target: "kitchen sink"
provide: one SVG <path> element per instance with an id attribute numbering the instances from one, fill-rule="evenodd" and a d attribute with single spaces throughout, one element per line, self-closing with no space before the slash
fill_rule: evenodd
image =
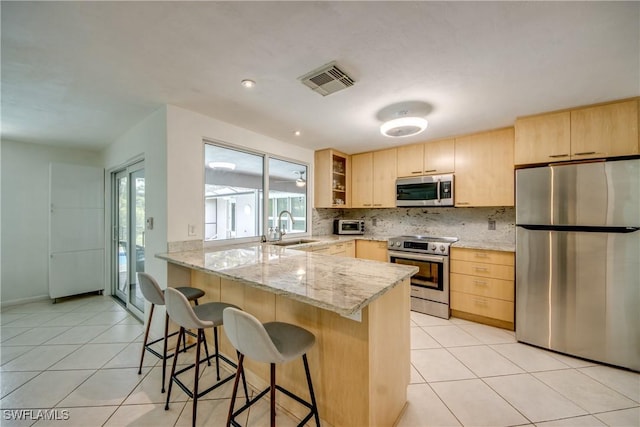
<path id="1" fill-rule="evenodd" d="M 316 242 L 319 240 L 305 239 L 296 239 L 292 240 L 287 240 L 276 242 L 271 243 L 278 246 L 290 246 Z"/>

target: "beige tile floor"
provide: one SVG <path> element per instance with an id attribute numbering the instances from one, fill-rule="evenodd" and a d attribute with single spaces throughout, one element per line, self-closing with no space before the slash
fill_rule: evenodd
<path id="1" fill-rule="evenodd" d="M 513 333 L 457 319 L 445 320 L 412 312 L 411 329 L 412 368 L 407 405 L 397 426 L 531 426 L 640 426 L 640 375 L 631 372 L 565 356 L 517 343 Z M 158 359 L 147 353 L 142 375 L 137 375 L 143 328 L 141 324 L 108 296 L 89 296 L 67 299 L 55 304 L 40 302 L 7 308 L 0 312 L 0 426 L 147 426 L 187 426 L 191 424 L 192 401 L 174 387 L 169 411 L 164 410 L 165 394 L 160 393 L 161 368 Z M 199 400 L 198 425 L 224 426 L 232 387 L 229 383 Z M 266 400 L 256 405 L 240 422 L 252 426 L 268 425 L 268 404 Z M 291 415 L 279 413 L 278 426 L 293 426 L 298 423 Z M 205 367 L 200 384 L 212 381 L 211 368 Z M 44 420 L 44 414 L 67 418 L 62 420 Z"/>

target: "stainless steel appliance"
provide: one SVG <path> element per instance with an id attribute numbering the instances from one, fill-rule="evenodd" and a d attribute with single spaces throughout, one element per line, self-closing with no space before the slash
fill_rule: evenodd
<path id="1" fill-rule="evenodd" d="M 360 235 L 364 234 L 364 220 L 345 220 L 335 219 L 333 225 L 333 233 L 340 235 Z"/>
<path id="2" fill-rule="evenodd" d="M 416 266 L 420 269 L 411 279 L 411 310 L 447 319 L 450 315 L 449 304 L 449 246 L 459 239 L 450 237 L 408 236 L 401 236 L 389 239 L 388 244 L 389 261 L 395 263 Z"/>
<path id="3" fill-rule="evenodd" d="M 519 341 L 589 359 L 640 371 L 640 198 L 640 159 L 559 165 L 518 170 L 516 176 L 516 336 Z"/>
<path id="4" fill-rule="evenodd" d="M 396 206 L 401 207 L 443 206 L 454 206 L 454 174 L 446 174 L 444 175 L 437 175 L 402 178 L 396 179 Z"/>

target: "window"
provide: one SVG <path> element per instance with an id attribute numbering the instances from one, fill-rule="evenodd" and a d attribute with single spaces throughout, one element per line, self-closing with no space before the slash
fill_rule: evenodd
<path id="1" fill-rule="evenodd" d="M 276 227 L 280 215 L 282 227 L 287 233 L 307 233 L 307 183 L 308 169 L 307 165 L 281 159 L 262 153 L 249 152 L 205 142 L 205 241 L 212 241 L 256 237 L 267 234 L 264 230 Z M 290 212 L 291 216 L 287 215 L 284 211 Z M 265 202 L 264 193 L 268 195 Z M 265 170 L 270 171 L 265 176 Z"/>

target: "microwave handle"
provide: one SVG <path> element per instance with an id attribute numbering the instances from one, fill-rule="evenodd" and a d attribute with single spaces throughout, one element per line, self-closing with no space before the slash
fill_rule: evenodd
<path id="1" fill-rule="evenodd" d="M 439 203 L 441 200 L 441 183 L 440 179 L 438 179 L 437 184 L 437 199 Z"/>

